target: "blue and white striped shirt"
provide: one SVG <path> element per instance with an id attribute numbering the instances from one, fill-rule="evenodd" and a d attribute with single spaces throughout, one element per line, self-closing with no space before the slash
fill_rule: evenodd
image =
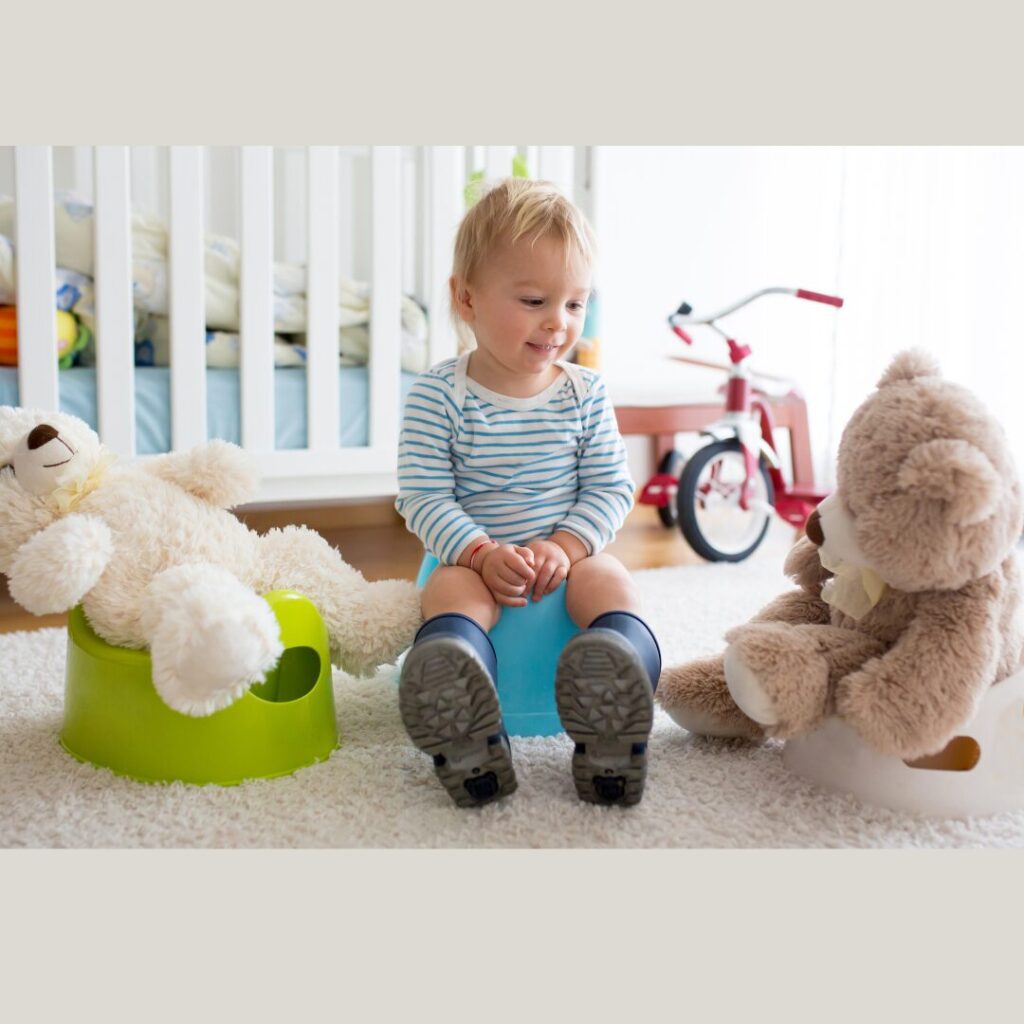
<path id="1" fill-rule="evenodd" d="M 611 541 L 632 506 L 635 487 L 627 468 L 625 447 L 602 379 L 591 370 L 560 362 L 563 373 L 545 392 L 523 400 L 492 392 L 466 376 L 468 354 L 439 364 L 416 379 L 406 399 L 399 448 L 399 494 L 395 505 L 409 528 L 443 564 L 454 564 L 469 542 L 486 536 L 504 543 L 522 543 L 563 530 L 576 535 L 593 555 Z"/>

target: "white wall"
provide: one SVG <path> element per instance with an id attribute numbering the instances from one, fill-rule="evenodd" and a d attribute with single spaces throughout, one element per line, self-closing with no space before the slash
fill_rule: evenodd
<path id="1" fill-rule="evenodd" d="M 892 353 L 914 343 L 935 351 L 947 375 L 974 389 L 1001 419 L 1024 465 L 1024 409 L 1015 385 L 1024 372 L 1021 314 L 1016 301 L 1024 275 L 1024 151 L 1017 149 L 938 149 L 802 147 L 596 147 L 595 221 L 601 244 L 601 334 L 608 373 L 685 348 L 668 330 L 664 318 L 685 298 L 700 312 L 771 284 L 842 294 L 848 304 L 840 311 L 783 297 L 769 297 L 726 321 L 732 332 L 754 349 L 753 367 L 795 378 L 808 400 L 813 444 L 820 477 L 829 481 L 832 457 L 843 423 L 879 377 Z M 694 356 L 724 361 L 725 344 L 708 332 L 698 337 Z"/>
<path id="2" fill-rule="evenodd" d="M 1024 404 L 1020 397 L 1020 382 L 1024 374 L 1024 307 L 1020 302 L 1024 273 L 1024 148 L 868 148 L 848 150 L 840 280 L 851 303 L 841 314 L 837 355 L 836 417 L 841 426 L 863 394 L 871 387 L 891 350 L 913 343 L 932 350 L 939 359 L 946 375 L 976 391 L 1002 423 L 1024 468 Z"/>

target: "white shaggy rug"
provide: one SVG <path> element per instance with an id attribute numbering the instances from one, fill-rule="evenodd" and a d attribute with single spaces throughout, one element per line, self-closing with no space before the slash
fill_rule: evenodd
<path id="1" fill-rule="evenodd" d="M 786 772 L 778 743 L 758 746 L 692 737 L 659 711 L 650 745 L 650 767 L 644 800 L 635 809 L 603 808 L 578 802 L 568 769 L 572 745 L 566 736 L 512 740 L 519 788 L 510 798 L 475 811 L 457 810 L 435 779 L 429 759 L 409 744 L 398 715 L 395 668 L 381 670 L 375 678 L 359 680 L 335 672 L 335 695 L 342 745 L 328 760 L 289 777 L 228 788 L 139 784 L 73 760 L 56 743 L 61 724 L 65 638 L 62 629 L 0 635 L 0 847 L 756 847 L 865 847 L 1024 846 L 1024 813 L 967 821 L 931 821 L 865 807 L 852 798 L 825 794 Z M 746 618 L 785 586 L 780 568 L 791 533 L 779 524 L 757 555 L 741 565 L 705 565 L 642 571 L 635 575 L 668 664 L 720 649 L 723 631 Z"/>

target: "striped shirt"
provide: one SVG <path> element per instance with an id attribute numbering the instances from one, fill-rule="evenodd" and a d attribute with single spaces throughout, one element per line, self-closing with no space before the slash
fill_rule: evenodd
<path id="1" fill-rule="evenodd" d="M 559 361 L 563 374 L 540 394 L 523 400 L 492 392 L 466 376 L 469 354 L 437 364 L 415 380 L 405 403 L 399 450 L 399 493 L 395 505 L 408 527 L 443 564 L 454 564 L 467 545 L 486 536 L 503 543 L 524 543 L 563 530 L 578 537 L 592 555 L 611 541 L 631 508 L 635 487 L 627 468 L 625 448 L 604 383 L 593 371 Z"/>

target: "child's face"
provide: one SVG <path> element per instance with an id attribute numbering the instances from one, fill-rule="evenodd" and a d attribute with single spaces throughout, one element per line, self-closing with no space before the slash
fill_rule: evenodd
<path id="1" fill-rule="evenodd" d="M 500 248 L 480 270 L 474 283 L 464 285 L 458 311 L 473 330 L 479 350 L 492 372 L 520 379 L 548 374 L 555 361 L 566 356 L 579 337 L 582 330 L 591 282 L 591 269 L 577 259 L 566 262 L 563 244 L 556 238 L 543 237 L 531 245 L 527 239 Z"/>

